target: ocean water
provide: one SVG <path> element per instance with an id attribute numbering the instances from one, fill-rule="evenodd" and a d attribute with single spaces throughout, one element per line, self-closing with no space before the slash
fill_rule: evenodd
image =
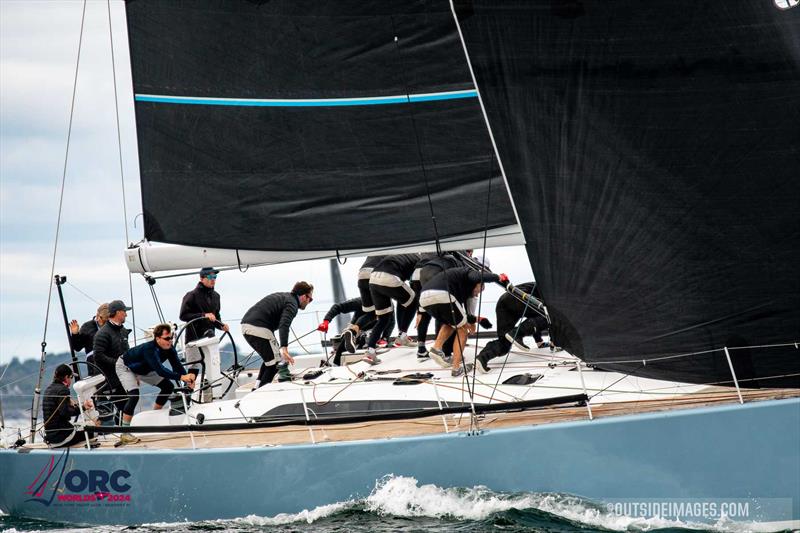
<path id="1" fill-rule="evenodd" d="M 78 526 L 31 520 L 4 515 L 0 516 L 0 529 L 4 533 L 21 533 L 30 531 L 111 533 L 132 531 L 146 533 L 217 531 L 222 532 L 392 532 L 396 531 L 423 532 L 540 532 L 619 531 L 638 532 L 717 531 L 740 533 L 762 529 L 756 524 L 739 523 L 722 520 L 712 525 L 667 520 L 659 518 L 637 518 L 611 514 L 602 506 L 571 496 L 537 493 L 499 493 L 481 487 L 467 488 L 443 488 L 432 485 L 421 485 L 412 477 L 388 476 L 377 482 L 373 491 L 367 498 L 330 504 L 294 514 L 282 514 L 270 517 L 251 516 L 230 520 L 148 524 L 140 526 Z"/>

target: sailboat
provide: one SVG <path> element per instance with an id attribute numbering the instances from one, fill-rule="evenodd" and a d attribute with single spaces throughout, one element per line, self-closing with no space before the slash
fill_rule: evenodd
<path id="1" fill-rule="evenodd" d="M 92 524 L 134 524 L 290 513 L 363 495 L 391 473 L 446 487 L 486 486 L 495 491 L 535 491 L 578 495 L 602 504 L 708 509 L 691 515 L 700 524 L 730 518 L 761 529 L 800 528 L 800 315 L 797 145 L 775 143 L 796 137 L 799 111 L 792 97 L 800 77 L 795 41 L 800 33 L 800 11 L 757 1 L 697 6 L 696 2 L 494 1 L 366 2 L 212 1 L 175 2 L 130 0 L 126 5 L 144 213 L 144 240 L 125 252 L 130 270 L 143 273 L 214 266 L 244 267 L 292 260 L 524 244 L 549 315 L 551 336 L 565 352 L 508 355 L 484 384 L 473 375 L 454 381 L 419 366 L 412 351 L 394 350 L 371 373 L 362 362 L 250 391 L 245 372 L 204 398 L 158 413 L 138 413 L 133 429 L 155 437 L 136 446 L 53 449 L 35 443 L 0 451 L 0 509 L 15 515 Z M 208 340 L 208 373 L 219 372 L 216 339 Z M 201 208 L 216 224 L 213 232 L 192 223 Z M 528 375 L 522 384 L 500 381 Z"/>

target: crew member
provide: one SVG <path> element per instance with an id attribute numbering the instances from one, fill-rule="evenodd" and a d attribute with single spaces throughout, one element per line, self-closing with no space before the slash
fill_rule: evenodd
<path id="1" fill-rule="evenodd" d="M 399 333 L 395 345 L 400 346 L 412 346 L 416 345 L 407 337 L 407 330 L 415 313 L 414 303 L 416 295 L 407 282 L 411 279 L 416 265 L 420 258 L 418 253 L 385 256 L 381 262 L 375 267 L 370 276 L 369 287 L 378 322 L 369 335 L 367 353 L 363 359 L 370 364 L 376 364 L 380 362 L 376 354 L 377 343 L 386 326 L 389 322 L 394 311 L 391 300 L 396 300 L 398 304 L 398 313 L 397 322 Z"/>
<path id="2" fill-rule="evenodd" d="M 64 447 L 85 441 L 86 437 L 83 430 L 77 431 L 71 422 L 72 418 L 80 414 L 80 410 L 76 401 L 70 397 L 69 388 L 72 382 L 73 372 L 67 364 L 59 364 L 55 370 L 53 381 L 44 391 L 44 397 L 42 406 L 43 412 L 45 435 L 45 441 L 53 447 Z M 93 409 L 93 404 L 91 400 L 86 400 L 83 405 L 86 411 Z"/>
<path id="3" fill-rule="evenodd" d="M 420 305 L 434 318 L 442 322 L 442 326 L 430 351 L 430 357 L 444 368 L 452 368 L 451 375 L 457 377 L 470 370 L 472 365 L 462 365 L 462 355 L 468 333 L 474 330 L 476 301 L 484 287 L 484 282 L 495 282 L 508 283 L 508 277 L 504 274 L 495 274 L 487 271 L 481 272 L 468 267 L 460 267 L 446 270 L 438 274 L 422 287 Z M 447 359 L 442 351 L 442 346 L 455 330 L 452 361 Z M 482 327 L 492 327 L 488 320 L 483 319 Z"/>
<path id="4" fill-rule="evenodd" d="M 173 337 L 170 324 L 158 324 L 153 330 L 154 340 L 139 345 L 130 349 L 116 361 L 115 370 L 118 378 L 127 395 L 127 400 L 123 408 L 122 425 L 129 426 L 140 397 L 140 384 L 145 383 L 158 387 L 161 393 L 156 397 L 153 409 L 160 410 L 165 405 L 174 389 L 172 380 L 185 382 L 193 389 L 196 377 L 185 370 L 172 343 Z M 140 440 L 129 433 L 123 433 L 120 438 L 120 444 L 130 444 Z M 163 363 L 168 360 L 172 369 L 166 368 Z"/>
<path id="5" fill-rule="evenodd" d="M 187 323 L 184 340 L 186 344 L 207 336 L 213 336 L 215 328 L 228 332 L 229 326 L 221 321 L 220 311 L 221 307 L 220 294 L 214 290 L 219 271 L 211 267 L 203 267 L 200 272 L 200 280 L 195 288 L 184 295 L 181 305 L 179 317 L 183 322 Z M 195 347 L 187 347 L 185 353 L 190 372 L 197 376 L 200 366 L 201 352 Z"/>
<path id="6" fill-rule="evenodd" d="M 341 361 L 341 355 L 345 349 L 351 353 L 355 353 L 356 349 L 366 345 L 365 332 L 371 329 L 378 323 L 374 312 L 363 312 L 363 301 L 360 297 L 333 304 L 317 329 L 322 332 L 327 333 L 329 328 L 330 321 L 340 314 L 353 313 L 351 320 L 347 327 L 341 334 L 335 347 L 333 364 L 338 366 Z M 391 321 L 390 326 L 386 328 L 390 331 L 394 328 L 394 321 Z"/>
<path id="7" fill-rule="evenodd" d="M 70 323 L 70 344 L 73 350 L 77 352 L 83 350 L 86 352 L 86 361 L 88 365 L 88 373 L 90 376 L 98 374 L 99 372 L 94 361 L 93 348 L 94 337 L 99 329 L 107 322 L 109 316 L 107 303 L 103 303 L 98 308 L 94 318 L 79 326 L 77 320 L 73 319 Z"/>
<path id="8" fill-rule="evenodd" d="M 112 300 L 108 305 L 109 319 L 98 331 L 94 338 L 93 346 L 95 362 L 106 379 L 107 385 L 106 389 L 110 392 L 113 403 L 120 413 L 126 401 L 127 396 L 116 374 L 116 363 L 118 358 L 129 349 L 128 336 L 131 331 L 123 326 L 127 316 L 127 311 L 132 309 L 120 300 Z"/>
<path id="9" fill-rule="evenodd" d="M 506 355 L 511 348 L 512 342 L 527 350 L 527 348 L 522 339 L 527 336 L 533 336 L 538 348 L 546 348 L 549 344 L 543 341 L 541 334 L 548 326 L 547 320 L 528 299 L 506 292 L 501 295 L 496 304 L 497 328 L 497 339 L 486 344 L 477 357 L 477 369 L 483 373 L 489 372 L 488 361 L 494 358 Z M 523 293 L 542 299 L 535 282 L 530 282 L 514 286 Z M 519 326 L 515 326 L 520 319 L 524 319 Z"/>
<path id="10" fill-rule="evenodd" d="M 416 294 L 417 305 L 418 304 L 422 286 L 432 279 L 435 275 L 447 269 L 465 266 L 459 257 L 455 254 L 451 253 L 447 253 L 440 255 L 433 253 L 431 254 L 423 254 L 421 259 L 417 264 L 412 278 L 411 285 Z M 426 346 L 427 334 L 431 316 L 421 307 L 419 307 L 417 318 L 417 343 L 418 349 L 417 356 L 421 359 L 428 357 Z M 471 256 L 472 250 L 465 250 L 463 253 Z M 437 322 L 436 329 L 437 335 L 441 324 Z"/>
<path id="11" fill-rule="evenodd" d="M 280 380 L 284 381 L 292 379 L 288 369 L 288 364 L 293 364 L 294 360 L 289 353 L 288 346 L 290 326 L 299 309 L 305 309 L 313 300 L 313 285 L 303 281 L 298 281 L 290 292 L 281 292 L 268 295 L 254 305 L 245 313 L 241 324 L 242 332 L 246 341 L 263 359 L 258 378 L 258 387 L 271 382 L 277 372 L 281 372 Z M 278 368 L 276 358 L 279 353 L 282 360 Z M 279 342 L 275 335 L 274 330 L 278 330 Z"/>
<path id="12" fill-rule="evenodd" d="M 375 308 L 369 288 L 371 274 L 375 267 L 387 256 L 379 255 L 368 256 L 360 268 L 358 274 L 357 286 L 362 300 L 362 310 L 366 313 L 371 313 L 374 318 L 375 314 Z M 395 326 L 394 315 L 383 327 L 383 331 L 380 332 L 380 337 L 376 345 L 380 347 L 388 345 L 388 340 Z"/>

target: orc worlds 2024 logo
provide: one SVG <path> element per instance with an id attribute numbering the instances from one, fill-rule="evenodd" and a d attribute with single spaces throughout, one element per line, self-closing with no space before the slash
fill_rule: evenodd
<path id="1" fill-rule="evenodd" d="M 122 469 L 111 471 L 96 469 L 84 470 L 76 468 L 69 468 L 69 447 L 58 458 L 54 455 L 49 458 L 37 476 L 24 491 L 32 497 L 25 501 L 37 502 L 46 506 L 68 504 L 125 505 L 131 502 L 129 481 L 132 475 L 127 471 Z"/>

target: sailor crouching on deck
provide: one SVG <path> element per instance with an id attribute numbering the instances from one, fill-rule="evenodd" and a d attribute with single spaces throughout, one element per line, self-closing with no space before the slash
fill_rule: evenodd
<path id="1" fill-rule="evenodd" d="M 241 327 L 244 338 L 248 343 L 263 359 L 258 378 L 257 388 L 271 382 L 277 373 L 281 372 L 280 381 L 286 381 L 291 379 L 287 364 L 293 364 L 294 360 L 289 353 L 288 345 L 290 326 L 299 309 L 305 309 L 313 299 L 313 285 L 303 281 L 298 281 L 290 292 L 281 292 L 268 295 L 254 305 L 247 311 L 242 319 Z M 279 333 L 280 344 L 273 333 L 277 329 Z M 279 365 L 276 357 L 279 353 L 282 360 Z"/>
<path id="2" fill-rule="evenodd" d="M 43 410 L 45 434 L 45 441 L 52 447 L 64 447 L 85 441 L 85 435 L 83 431 L 76 431 L 69 419 L 81 413 L 75 400 L 71 398 L 69 388 L 72 382 L 73 372 L 67 364 L 61 364 L 55 369 L 53 382 L 44 390 Z M 92 400 L 85 400 L 83 407 L 87 410 L 93 409 Z"/>
<path id="3" fill-rule="evenodd" d="M 170 324 L 159 324 L 153 329 L 154 340 L 139 345 L 129 350 L 116 361 L 116 374 L 128 396 L 123 410 L 122 425 L 129 426 L 140 397 L 139 387 L 142 382 L 158 387 L 161 391 L 155 399 L 154 410 L 160 410 L 165 405 L 174 389 L 174 385 L 171 380 L 183 381 L 193 388 L 195 381 L 194 375 L 186 371 L 179 360 L 177 352 L 172 344 L 173 336 Z M 129 433 L 124 433 L 120 439 L 120 444 L 130 444 L 140 440 Z M 169 359 L 172 370 L 167 369 L 163 363 Z"/>
<path id="4" fill-rule="evenodd" d="M 476 299 L 483 289 L 485 282 L 495 282 L 508 283 L 508 277 L 504 274 L 497 275 L 487 271 L 480 272 L 467 267 L 461 267 L 446 270 L 438 274 L 422 287 L 420 305 L 435 319 L 442 322 L 442 326 L 430 351 L 430 357 L 444 368 L 452 368 L 451 375 L 455 377 L 462 375 L 465 369 L 462 365 L 462 355 L 468 332 L 474 330 L 476 319 L 474 315 Z M 456 334 L 453 350 L 452 362 L 445 357 L 441 347 L 455 330 Z M 467 365 L 466 371 L 471 370 L 472 365 Z"/>
<path id="5" fill-rule="evenodd" d="M 535 307 L 519 297 L 506 291 L 499 298 L 496 305 L 497 329 L 497 339 L 486 344 L 477 357 L 477 369 L 483 373 L 488 373 L 490 369 L 488 363 L 491 359 L 508 354 L 513 344 L 524 350 L 529 349 L 521 340 L 527 336 L 533 336 L 538 348 L 548 347 L 549 343 L 542 340 L 541 332 L 548 328 L 548 322 Z M 541 299 L 541 295 L 535 282 L 529 282 L 514 286 L 520 291 Z"/>
<path id="6" fill-rule="evenodd" d="M 419 254 L 386 255 L 379 264 L 375 267 L 370 276 L 369 287 L 370 293 L 378 320 L 369 337 L 367 352 L 363 359 L 370 364 L 377 364 L 381 361 L 376 356 L 377 343 L 393 313 L 392 300 L 398 301 L 398 313 L 397 322 L 399 334 L 395 344 L 399 346 L 417 346 L 408 339 L 407 330 L 416 312 L 414 304 L 416 295 L 407 282 L 411 279 L 416 265 L 420 258 Z"/>

